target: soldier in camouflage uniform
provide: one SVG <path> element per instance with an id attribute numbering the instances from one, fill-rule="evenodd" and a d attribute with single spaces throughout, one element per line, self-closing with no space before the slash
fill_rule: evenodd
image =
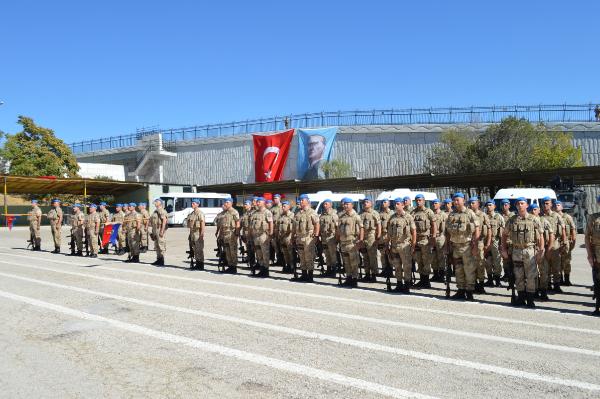
<path id="1" fill-rule="evenodd" d="M 535 307 L 534 298 L 536 291 L 537 270 L 536 263 L 536 258 L 541 259 L 544 250 L 543 245 L 543 235 L 540 222 L 532 215 L 527 213 L 527 200 L 520 196 L 515 203 L 519 213 L 510 217 L 503 232 L 501 248 L 502 256 L 507 260 L 511 255 L 514 268 L 515 284 L 518 295 L 515 305 L 520 307 L 526 303 L 528 307 Z M 508 247 L 508 241 L 509 237 L 512 245 L 512 254 L 509 254 Z"/>
<path id="2" fill-rule="evenodd" d="M 465 206 L 463 193 L 458 192 L 453 195 L 453 210 L 448 216 L 446 223 L 446 252 L 447 256 L 452 256 L 456 279 L 457 291 L 452 297 L 452 299 L 466 299 L 472 302 L 477 273 L 475 261 L 475 257 L 478 253 L 478 244 L 480 233 L 480 220 L 472 211 Z"/>
<path id="3" fill-rule="evenodd" d="M 381 273 L 377 275 L 380 277 L 387 277 L 392 275 L 392 263 L 390 257 L 389 249 L 388 224 L 389 220 L 394 213 L 389 206 L 390 204 L 388 199 L 384 199 L 381 204 L 381 208 L 379 212 L 381 225 L 381 236 L 379 240 L 378 246 L 382 268 Z"/>
<path id="4" fill-rule="evenodd" d="M 121 255 L 125 253 L 126 238 L 125 231 L 124 223 L 125 213 L 123 212 L 123 208 L 124 204 L 115 204 L 115 213 L 112 218 L 112 224 L 119 224 L 117 239 L 117 255 Z"/>
<path id="5" fill-rule="evenodd" d="M 576 243 L 577 228 L 571 215 L 563 211 L 563 207 L 561 201 L 556 201 L 555 205 L 556 207 L 556 211 L 563 219 L 565 229 L 566 241 L 561 242 L 561 270 L 564 275 L 562 280 L 564 286 L 571 286 L 570 278 L 571 268 L 571 255 L 572 251 L 575 247 Z"/>
<path id="6" fill-rule="evenodd" d="M 253 212 L 252 205 L 252 200 L 244 200 L 243 210 L 244 209 L 243 213 L 240 219 L 241 235 L 242 241 L 246 246 L 247 261 L 250 266 L 253 267 L 255 260 L 255 254 L 252 237 L 251 239 L 250 222 L 251 216 Z M 283 272 L 286 272 L 285 267 Z"/>
<path id="7" fill-rule="evenodd" d="M 155 198 L 154 203 L 155 209 L 151 216 L 150 221 L 151 229 L 152 227 L 151 237 L 154 243 L 154 247 L 157 257 L 156 261 L 151 264 L 164 267 L 164 255 L 166 251 L 166 231 L 168 227 L 167 222 L 167 213 L 163 207 L 165 202 L 160 198 Z"/>
<path id="8" fill-rule="evenodd" d="M 546 246 L 550 240 L 554 238 L 554 232 L 550 223 L 547 219 L 542 218 L 540 215 L 540 208 L 536 203 L 530 205 L 529 209 L 532 216 L 539 226 L 540 231 L 542 231 L 542 239 L 545 253 L 546 250 Z M 548 274 L 542 275 L 545 269 L 544 263 L 545 263 L 543 256 L 535 256 L 538 272 L 537 291 L 536 295 L 540 300 L 545 301 L 549 299 L 547 295 Z M 546 282 L 544 286 L 541 283 L 543 278 Z"/>
<path id="9" fill-rule="evenodd" d="M 327 267 L 326 276 L 334 276 L 336 272 L 337 256 L 337 249 L 336 234 L 339 218 L 332 206 L 332 201 L 326 198 L 323 202 L 323 213 L 319 216 L 320 232 L 320 238 L 326 262 Z"/>
<path id="10" fill-rule="evenodd" d="M 105 248 L 102 244 L 104 232 L 104 230 L 107 224 L 110 223 L 110 213 L 106 207 L 108 203 L 104 202 L 100 202 L 98 211 L 97 212 L 100 218 L 100 225 L 98 235 L 98 240 L 100 247 L 99 253 L 104 254 L 109 254 L 109 244 L 108 242 Z"/>
<path id="11" fill-rule="evenodd" d="M 342 285 L 351 288 L 357 287 L 359 260 L 359 249 L 364 237 L 364 230 L 361 218 L 353 208 L 353 200 L 345 196 L 341 201 L 343 205 L 344 211 L 339 218 L 339 222 L 336 235 L 336 239 L 339 244 L 340 252 L 343 260 L 345 271 L 346 279 Z"/>
<path id="12" fill-rule="evenodd" d="M 417 206 L 411 213 L 416 226 L 417 236 L 417 242 L 415 250 L 414 259 L 418 266 L 418 271 L 420 278 L 419 282 L 415 286 L 415 288 L 431 288 L 430 279 L 431 267 L 432 263 L 435 258 L 434 250 L 435 246 L 435 238 L 437 234 L 437 228 L 435 222 L 435 216 L 432 210 L 425 207 L 425 199 L 423 194 L 417 194 L 415 198 Z"/>
<path id="13" fill-rule="evenodd" d="M 501 240 L 505 224 L 504 219 L 499 213 L 495 212 L 495 204 L 493 200 L 489 200 L 485 202 L 486 208 L 486 214 L 488 218 L 488 225 L 491 238 L 491 242 L 484 248 L 484 252 L 486 261 L 486 269 L 488 280 L 485 285 L 493 288 L 494 284 L 497 287 L 501 286 L 501 277 L 502 267 L 500 249 Z"/>
<path id="14" fill-rule="evenodd" d="M 441 204 L 439 199 L 433 199 L 433 205 L 434 221 L 436 229 L 434 257 L 432 261 L 433 277 L 430 281 L 437 282 L 444 282 L 445 278 L 446 256 L 444 248 L 445 248 L 445 231 L 446 221 L 449 214 L 441 210 Z"/>
<path id="15" fill-rule="evenodd" d="M 416 226 L 412 215 L 404 210 L 404 203 L 400 197 L 395 200 L 395 212 L 388 221 L 388 226 L 389 248 L 391 261 L 394 267 L 397 284 L 394 291 L 399 292 L 406 293 L 410 292 L 412 265 L 412 256 L 414 255 L 417 239 Z"/>
<path id="16" fill-rule="evenodd" d="M 30 235 L 32 250 L 35 251 L 41 251 L 41 237 L 40 232 L 42 213 L 38 205 L 38 200 L 31 200 L 32 208 L 28 213 L 27 220 L 28 218 Z"/>
<path id="17" fill-rule="evenodd" d="M 89 213 L 86 217 L 85 223 L 86 235 L 88 239 L 88 245 L 89 251 L 88 256 L 92 258 L 97 258 L 99 249 L 98 238 L 99 233 L 100 229 L 100 222 L 101 218 L 97 210 L 97 204 L 89 204 Z"/>
<path id="18" fill-rule="evenodd" d="M 191 202 L 193 211 L 187 216 L 187 226 L 189 229 L 189 237 L 188 237 L 191 247 L 193 248 L 194 258 L 190 260 L 190 269 L 195 269 L 204 270 L 204 244 L 205 222 L 205 216 L 199 206 L 201 200 L 194 198 Z"/>
<path id="19" fill-rule="evenodd" d="M 600 212 L 597 212 L 588 216 L 585 234 L 585 243 L 587 254 L 587 259 L 593 272 L 594 294 L 596 301 L 596 306 L 593 315 L 600 316 Z M 600 196 L 598 196 L 596 200 L 598 205 L 600 206 Z"/>
<path id="20" fill-rule="evenodd" d="M 125 220 L 124 225 L 126 226 L 127 246 L 129 249 L 129 254 L 128 258 L 125 262 L 135 263 L 139 262 L 140 246 L 141 225 L 142 219 L 141 215 L 135 209 L 138 204 L 131 202 L 128 207 L 128 212 L 123 220 Z"/>
<path id="21" fill-rule="evenodd" d="M 504 220 L 504 224 L 506 225 L 510 217 L 515 214 L 510 209 L 510 200 L 506 199 L 502 199 L 502 208 L 500 213 Z M 504 273 L 503 280 L 508 282 L 508 277 L 510 273 L 509 266 L 509 262 L 503 261 L 503 265 Z M 512 252 L 512 248 L 510 238 L 510 233 L 507 237 L 507 246 L 509 257 L 511 256 Z"/>
<path id="22" fill-rule="evenodd" d="M 277 228 L 278 240 L 284 259 L 283 272 L 292 272 L 293 254 L 293 245 L 292 238 L 294 223 L 294 215 L 291 211 L 289 201 L 282 201 L 282 211 L 277 222 Z"/>
<path id="23" fill-rule="evenodd" d="M 265 200 L 262 196 L 257 199 L 257 210 L 253 212 L 250 222 L 251 233 L 255 251 L 257 265 L 259 269 L 258 273 L 253 276 L 263 278 L 269 276 L 269 270 L 270 240 L 273 233 L 273 217 L 271 212 L 266 207 Z"/>
<path id="24" fill-rule="evenodd" d="M 560 287 L 561 269 L 561 261 L 560 257 L 561 253 L 560 243 L 566 241 L 564 222 L 558 213 L 552 210 L 553 206 L 552 198 L 548 197 L 544 197 L 542 200 L 544 205 L 543 218 L 547 220 L 550 224 L 554 233 L 550 240 L 546 244 L 546 249 L 544 267 L 543 271 L 546 277 L 546 278 L 540 277 L 540 285 L 543 286 L 544 280 L 548 285 L 549 281 L 549 277 L 551 274 L 553 286 L 552 287 L 554 292 L 561 293 L 562 291 Z"/>
<path id="25" fill-rule="evenodd" d="M 73 205 L 73 214 L 71 217 L 71 235 L 73 240 L 75 244 L 75 252 L 70 255 L 83 256 L 83 245 L 84 227 L 85 215 L 81 211 L 81 205 L 77 203 Z"/>
<path id="26" fill-rule="evenodd" d="M 403 200 L 405 206 L 404 208 L 405 212 L 412 213 L 413 209 L 414 211 L 413 204 L 413 203 L 410 197 L 409 196 L 405 196 L 402 200 Z"/>
<path id="27" fill-rule="evenodd" d="M 141 244 L 140 253 L 146 253 L 148 249 L 149 229 L 150 215 L 147 209 L 146 210 L 147 204 L 144 202 L 140 202 L 138 205 L 139 210 L 139 214 L 140 214 L 142 218 L 141 229 Z"/>
<path id="28" fill-rule="evenodd" d="M 486 260 L 485 262 L 484 248 L 491 245 L 491 233 L 489 226 L 488 216 L 480 209 L 480 202 L 478 197 L 474 196 L 469 199 L 470 208 L 478 218 L 480 222 L 480 234 L 477 246 L 478 251 L 475 257 L 475 260 L 477 268 L 477 281 L 474 292 L 477 294 L 485 294 L 484 284 L 485 276 Z"/>
<path id="29" fill-rule="evenodd" d="M 281 194 L 274 194 L 271 208 L 269 209 L 273 215 L 274 233 L 271 240 L 271 244 L 275 258 L 274 265 L 284 266 L 284 261 L 278 240 L 277 226 L 277 222 L 282 212 L 281 199 Z"/>
<path id="30" fill-rule="evenodd" d="M 447 214 L 450 214 L 448 213 L 452 212 L 453 202 L 451 198 L 447 198 L 443 200 L 444 207 L 443 211 Z"/>
<path id="31" fill-rule="evenodd" d="M 309 196 L 303 193 L 299 198 L 300 202 L 300 209 L 294 217 L 293 239 L 296 246 L 301 270 L 301 276 L 293 277 L 291 281 L 306 282 L 313 282 L 313 275 L 315 255 L 316 241 L 320 233 L 320 229 L 319 218 L 315 210 L 311 208 Z"/>
<path id="32" fill-rule="evenodd" d="M 240 219 L 238 211 L 233 206 L 233 198 L 224 198 L 223 210 L 219 215 L 217 219 L 217 233 L 216 231 L 217 240 L 221 242 L 227 263 L 227 269 L 224 270 L 225 273 L 233 274 L 237 273 L 237 266 L 238 248 L 237 244 L 240 230 Z"/>
<path id="33" fill-rule="evenodd" d="M 378 273 L 378 263 L 377 254 L 378 244 L 381 234 L 381 226 L 380 217 L 377 211 L 372 208 L 372 202 L 370 198 L 366 197 L 363 204 L 363 212 L 360 214 L 363 225 L 364 233 L 364 237 L 363 244 L 360 251 L 362 253 L 363 261 L 363 266 L 366 272 L 361 282 L 376 282 L 376 277 Z"/>
<path id="34" fill-rule="evenodd" d="M 61 241 L 61 230 L 63 218 L 63 212 L 60 206 L 61 201 L 58 199 L 54 199 L 51 201 L 53 208 L 48 212 L 47 216 L 49 220 L 55 248 L 55 250 L 51 252 L 56 254 L 60 253 Z"/>

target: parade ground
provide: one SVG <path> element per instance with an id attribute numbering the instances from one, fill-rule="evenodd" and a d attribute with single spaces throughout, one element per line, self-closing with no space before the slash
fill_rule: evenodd
<path id="1" fill-rule="evenodd" d="M 134 397 L 155 398 L 199 397 L 214 398 L 374 398 L 383 397 L 596 398 L 600 396 L 600 319 L 592 317 L 591 273 L 580 234 L 573 255 L 572 287 L 563 287 L 564 293 L 551 295 L 549 302 L 536 301 L 536 310 L 510 307 L 510 292 L 505 288 L 489 288 L 472 303 L 445 300 L 443 283 L 434 283 L 432 289 L 414 290 L 410 296 L 386 293 L 384 280 L 350 289 L 337 287 L 337 279 L 316 277 L 314 284 L 293 283 L 275 267 L 268 279 L 251 279 L 244 264 L 239 275 L 218 274 L 213 226 L 209 226 L 205 242 L 206 271 L 189 271 L 186 257 L 188 229 L 172 228 L 167 231 L 166 267 L 151 266 L 156 254 L 151 250 L 141 256 L 141 264 L 124 263 L 125 256 L 101 255 L 96 259 L 66 256 L 68 228 L 63 228 L 63 254 L 53 255 L 49 228 L 42 228 L 42 253 L 26 250 L 27 228 L 0 229 L 0 396 L 8 398 Z"/>

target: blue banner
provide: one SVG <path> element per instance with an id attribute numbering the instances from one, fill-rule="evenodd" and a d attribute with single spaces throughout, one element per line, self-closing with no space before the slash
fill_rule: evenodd
<path id="1" fill-rule="evenodd" d="M 299 141 L 298 142 L 298 168 L 297 166 L 298 177 L 302 180 L 309 180 L 324 179 L 325 175 L 322 169 L 323 163 L 330 160 L 331 153 L 338 128 L 332 128 L 310 129 L 297 129 Z"/>

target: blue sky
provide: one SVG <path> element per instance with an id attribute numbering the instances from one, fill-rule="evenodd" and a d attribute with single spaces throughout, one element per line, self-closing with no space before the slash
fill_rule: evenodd
<path id="1" fill-rule="evenodd" d="M 0 4 L 0 101 L 0 131 L 15 132 L 17 115 L 30 116 L 68 142 L 132 132 L 139 127 L 157 125 L 164 128 L 315 111 L 384 108 L 555 103 L 585 103 L 600 100 L 600 2 L 588 1 L 419 2 L 389 1 L 305 1 L 292 2 L 237 1 L 219 2 L 108 1 L 98 2 L 66 1 L 7 1 Z"/>

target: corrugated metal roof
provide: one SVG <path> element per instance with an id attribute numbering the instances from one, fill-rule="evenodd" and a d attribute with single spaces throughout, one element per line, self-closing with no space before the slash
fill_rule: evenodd
<path id="1" fill-rule="evenodd" d="M 57 178 L 52 176 L 40 177 L 34 177 L 7 175 L 0 175 L 0 183 L 3 187 L 5 183 L 7 194 L 83 194 L 85 189 L 87 195 L 110 194 L 118 195 L 134 191 L 145 187 L 144 183 L 99 180 L 78 178 Z"/>

